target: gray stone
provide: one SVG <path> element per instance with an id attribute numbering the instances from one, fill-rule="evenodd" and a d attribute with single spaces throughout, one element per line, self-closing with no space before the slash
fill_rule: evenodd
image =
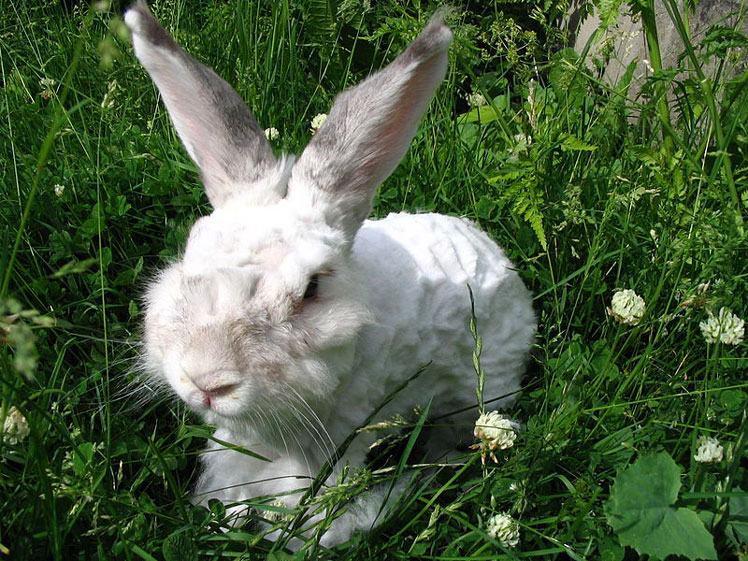
<path id="1" fill-rule="evenodd" d="M 628 4 L 622 3 L 620 13 L 616 23 L 608 28 L 590 48 L 587 60 L 588 65 L 593 68 L 592 57 L 600 56 L 607 48 L 613 49 L 602 74 L 604 82 L 615 85 L 624 74 L 631 61 L 638 61 L 634 74 L 630 95 L 637 95 L 646 76 L 653 74 L 641 19 L 638 15 L 632 16 Z M 718 25 L 738 30 L 744 35 L 748 35 L 748 3 L 744 0 L 702 0 L 696 4 L 692 13 L 686 14 L 680 2 L 682 17 L 689 27 L 691 44 L 697 46 L 706 36 L 712 26 Z M 688 59 L 678 60 L 685 50 L 685 46 L 662 1 L 655 0 L 655 17 L 663 68 L 688 68 L 692 66 Z M 582 54 L 587 43 L 600 26 L 601 21 L 596 13 L 583 18 L 583 3 L 576 1 L 570 6 L 564 26 L 570 31 L 570 41 L 577 53 Z M 720 66 L 719 62 L 724 62 L 723 75 L 733 76 L 745 70 L 748 65 L 747 51 L 745 47 L 733 48 L 729 60 L 723 61 L 713 57 L 701 67 L 706 76 L 713 78 Z"/>

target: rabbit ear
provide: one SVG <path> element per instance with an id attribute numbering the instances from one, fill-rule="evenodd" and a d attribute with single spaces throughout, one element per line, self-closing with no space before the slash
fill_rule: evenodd
<path id="1" fill-rule="evenodd" d="M 447 51 L 452 39 L 452 33 L 436 15 L 417 39 L 388 66 L 337 97 L 327 119 L 306 148 L 293 169 L 288 188 L 288 198 L 297 198 L 322 209 L 329 224 L 344 231 L 351 240 L 370 211 L 374 193 L 379 184 L 390 174 L 401 160 L 436 89 L 445 76 L 447 64 Z"/>
<path id="2" fill-rule="evenodd" d="M 189 154 L 201 170 L 202 179 L 211 203 L 216 208 L 221 206 L 230 198 L 239 194 L 249 196 L 258 204 L 267 204 L 284 196 L 286 187 L 282 177 L 285 164 L 276 160 L 263 132 L 238 94 L 213 71 L 190 56 L 174 41 L 153 16 L 144 1 L 139 0 L 125 13 L 125 21 L 130 29 L 135 53 L 158 88 L 176 129 Z"/>

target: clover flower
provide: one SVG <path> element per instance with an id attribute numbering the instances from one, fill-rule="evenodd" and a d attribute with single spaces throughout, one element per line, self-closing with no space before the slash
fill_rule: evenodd
<path id="1" fill-rule="evenodd" d="M 486 106 L 487 102 L 484 95 L 478 92 L 473 92 L 467 95 L 467 102 L 470 107 L 477 107 Z"/>
<path id="2" fill-rule="evenodd" d="M 527 153 L 532 143 L 532 137 L 523 133 L 518 133 L 513 136 L 514 144 L 509 147 L 508 152 L 511 154 L 510 161 L 518 161 L 518 155 L 525 153 Z"/>
<path id="3" fill-rule="evenodd" d="M 39 81 L 42 88 L 41 96 L 46 100 L 50 99 L 54 97 L 54 93 L 52 89 L 55 86 L 56 82 L 53 78 L 43 78 Z"/>
<path id="4" fill-rule="evenodd" d="M 487 523 L 487 533 L 492 537 L 497 540 L 505 547 L 509 547 L 513 548 L 518 545 L 520 536 L 519 525 L 509 514 L 501 513 L 490 518 Z"/>
<path id="5" fill-rule="evenodd" d="M 532 144 L 532 136 L 528 135 L 524 133 L 518 133 L 513 136 L 514 140 L 519 147 L 524 150 Z"/>
<path id="6" fill-rule="evenodd" d="M 608 313 L 617 321 L 622 324 L 637 325 L 641 319 L 645 310 L 645 301 L 631 289 L 624 289 L 616 292 L 611 299 L 611 305 L 608 309 Z"/>
<path id="7" fill-rule="evenodd" d="M 14 445 L 19 443 L 29 435 L 30 429 L 27 420 L 19 410 L 15 406 L 11 406 L 4 421 L 3 428 L 3 435 L 4 439 L 7 439 L 7 442 Z"/>
<path id="8" fill-rule="evenodd" d="M 278 139 L 280 135 L 278 130 L 274 127 L 270 127 L 264 130 L 265 137 L 269 140 L 273 141 Z"/>
<path id="9" fill-rule="evenodd" d="M 60 184 L 55 184 L 54 187 L 54 192 L 57 197 L 60 198 L 63 196 L 65 190 L 65 186 Z"/>
<path id="10" fill-rule="evenodd" d="M 311 126 L 310 130 L 314 135 L 318 131 L 327 119 L 327 114 L 323 113 L 319 113 L 313 118 L 311 122 Z"/>
<path id="11" fill-rule="evenodd" d="M 697 462 L 704 463 L 714 463 L 722 461 L 724 454 L 723 448 L 715 438 L 706 436 L 700 436 L 698 440 L 698 447 L 694 458 Z"/>
<path id="12" fill-rule="evenodd" d="M 744 321 L 731 312 L 728 308 L 722 307 L 716 317 L 710 310 L 707 321 L 699 323 L 699 327 L 707 343 L 713 343 L 720 342 L 724 344 L 737 345 L 743 341 L 744 333 Z"/>
<path id="13" fill-rule="evenodd" d="M 512 447 L 516 438 L 520 425 L 506 416 L 501 414 L 496 411 L 481 414 L 476 421 L 473 435 L 481 441 L 470 448 L 475 449 L 481 450 L 481 457 L 484 464 L 487 454 L 495 463 L 499 463 L 494 454 L 495 450 L 503 450 Z"/>

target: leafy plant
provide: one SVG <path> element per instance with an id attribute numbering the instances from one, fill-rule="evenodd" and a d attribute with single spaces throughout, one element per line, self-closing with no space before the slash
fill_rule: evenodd
<path id="1" fill-rule="evenodd" d="M 639 553 L 662 559 L 670 555 L 681 555 L 691 559 L 717 559 L 712 537 L 694 510 L 674 506 L 681 486 L 680 478 L 681 470 L 667 453 L 661 453 L 643 456 L 616 477 L 605 506 L 606 518 L 623 545 L 632 546 Z"/>
<path id="2" fill-rule="evenodd" d="M 351 472 L 296 510 L 257 500 L 242 526 L 230 526 L 226 504 L 193 505 L 188 501 L 210 427 L 198 427 L 183 406 L 160 395 L 137 377 L 141 295 L 149 277 L 179 254 L 194 218 L 210 211 L 195 169 L 122 32 L 120 7 L 76 2 L 12 2 L 0 15 L 0 244 L 0 408 L 5 436 L 0 443 L 0 554 L 16 559 L 191 559 L 260 558 L 421 559 L 622 559 L 633 556 L 737 559 L 748 550 L 745 343 L 707 342 L 699 326 L 725 306 L 739 319 L 748 317 L 748 243 L 742 222 L 748 203 L 748 79 L 740 65 L 747 43 L 739 21 L 724 20 L 696 40 L 689 32 L 689 13 L 667 0 L 668 19 L 686 46 L 675 65 L 642 75 L 635 62 L 612 84 L 603 75 L 619 11 L 650 9 L 640 2 L 596 1 L 603 23 L 587 58 L 566 48 L 555 17 L 566 10 L 564 2 L 473 2 L 446 15 L 455 35 L 449 71 L 406 157 L 376 195 L 375 217 L 402 210 L 445 212 L 474 219 L 502 245 L 533 292 L 540 326 L 534 358 L 514 410 L 502 413 L 523 424 L 511 447 L 491 449 L 499 463 L 475 449 L 453 463 L 425 461 L 421 435 L 452 418 L 427 420 L 423 410 L 412 416 L 373 419 L 366 429 L 383 432 L 367 471 Z M 415 36 L 437 7 L 434 2 L 289 2 L 154 0 L 151 5 L 177 39 L 237 88 L 264 127 L 279 130 L 273 149 L 296 153 L 309 140 L 311 117 L 328 110 L 335 94 L 393 58 Z M 398 474 L 412 485 L 382 526 L 331 551 L 322 549 L 315 529 L 302 533 L 300 524 L 317 508 L 336 516 L 371 485 L 387 485 Z M 633 289 L 646 304 L 638 324 L 622 324 L 608 311 L 615 291 Z M 695 460 L 695 443 L 707 434 L 723 447 L 723 459 L 706 464 Z M 489 533 L 496 518 L 518 524 L 519 544 L 508 548 Z M 266 538 L 259 521 L 308 544 L 296 553 Z M 646 17 L 638 22 L 653 40 L 661 24 Z M 475 356 L 496 342 L 477 338 Z M 493 374 L 478 363 L 476 380 Z M 495 396 L 483 395 L 487 413 Z"/>

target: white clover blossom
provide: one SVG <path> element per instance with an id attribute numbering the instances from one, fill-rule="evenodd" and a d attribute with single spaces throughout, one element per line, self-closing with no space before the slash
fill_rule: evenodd
<path id="1" fill-rule="evenodd" d="M 532 143 L 532 137 L 523 133 L 518 133 L 513 136 L 514 144 L 508 148 L 509 153 L 514 156 L 513 161 L 517 161 L 517 155 L 522 153 L 526 153 L 530 147 Z"/>
<path id="2" fill-rule="evenodd" d="M 484 95 L 478 92 L 473 92 L 467 95 L 467 102 L 470 107 L 479 107 L 487 105 L 487 102 Z"/>
<path id="3" fill-rule="evenodd" d="M 509 514 L 501 513 L 492 517 L 488 520 L 486 530 L 489 535 L 500 542 L 503 546 L 512 548 L 516 547 L 519 543 L 520 534 L 519 525 Z"/>
<path id="4" fill-rule="evenodd" d="M 716 317 L 710 310 L 708 319 L 704 322 L 699 322 L 699 327 L 707 343 L 714 343 L 719 342 L 730 345 L 739 345 L 743 340 L 745 330 L 744 325 L 744 321 L 734 314 L 727 307 L 722 307 Z"/>
<path id="5" fill-rule="evenodd" d="M 39 81 L 42 88 L 41 94 L 40 94 L 43 99 L 48 100 L 54 97 L 54 93 L 52 89 L 56 84 L 55 80 L 51 78 L 43 78 Z"/>
<path id="6" fill-rule="evenodd" d="M 608 309 L 608 313 L 618 322 L 624 324 L 635 325 L 639 323 L 644 313 L 646 305 L 644 299 L 637 295 L 634 290 L 628 289 L 616 291 L 611 300 L 611 305 Z"/>
<path id="7" fill-rule="evenodd" d="M 278 139 L 280 135 L 279 131 L 274 127 L 269 127 L 264 130 L 265 137 L 269 140 L 273 141 Z"/>
<path id="8" fill-rule="evenodd" d="M 11 444 L 18 444 L 28 436 L 30 432 L 30 428 L 26 419 L 23 415 L 15 406 L 11 406 L 8 412 L 3 425 L 3 437 Z"/>
<path id="9" fill-rule="evenodd" d="M 508 161 L 515 163 L 519 161 L 520 155 L 527 153 L 532 143 L 532 137 L 523 133 L 518 133 L 513 136 L 513 143 L 507 149 L 509 156 Z"/>
<path id="10" fill-rule="evenodd" d="M 724 454 L 723 448 L 715 438 L 706 436 L 700 436 L 698 440 L 698 447 L 694 458 L 697 462 L 704 463 L 714 463 L 722 461 Z"/>
<path id="11" fill-rule="evenodd" d="M 325 122 L 327 118 L 327 114 L 321 113 L 315 116 L 312 120 L 310 129 L 313 134 L 317 132 Z"/>
<path id="12" fill-rule="evenodd" d="M 519 424 L 508 417 L 495 411 L 491 411 L 480 415 L 475 424 L 474 436 L 481 441 L 471 447 L 475 449 L 481 450 L 481 457 L 484 464 L 487 454 L 494 462 L 498 463 L 494 453 L 497 450 L 503 450 L 513 446 L 520 428 Z"/>
<path id="13" fill-rule="evenodd" d="M 524 148 L 532 144 L 532 137 L 523 133 L 518 133 L 513 136 L 516 143 Z"/>
<path id="14" fill-rule="evenodd" d="M 60 184 L 55 184 L 54 187 L 54 192 L 57 197 L 60 198 L 63 196 L 65 190 L 65 186 Z"/>

